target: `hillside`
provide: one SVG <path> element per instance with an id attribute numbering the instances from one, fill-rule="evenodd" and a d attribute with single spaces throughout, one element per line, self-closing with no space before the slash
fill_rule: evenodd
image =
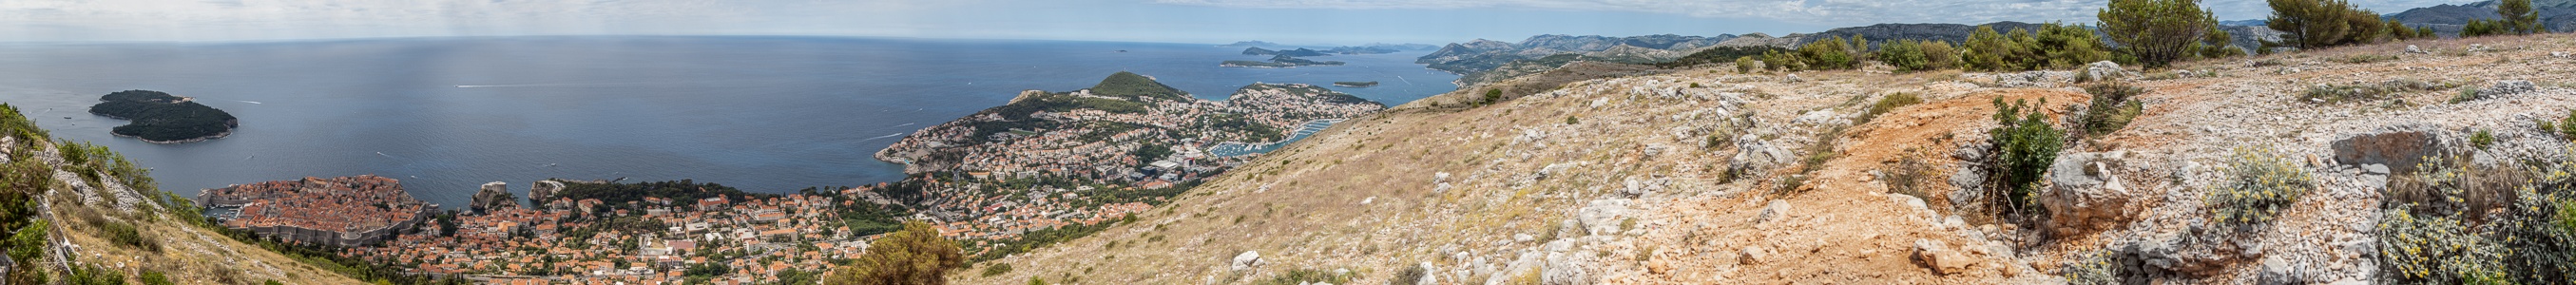
<path id="1" fill-rule="evenodd" d="M 0 189 L 0 205 L 11 205 L 12 213 L 24 206 L 31 216 L 0 215 L 0 225 L 23 225 L 10 239 L 9 256 L 19 267 L 10 272 L 10 283 L 32 281 L 27 277 L 45 275 L 47 280 L 72 282 L 113 279 L 138 284 L 157 279 L 183 284 L 257 284 L 266 280 L 292 284 L 351 284 L 362 283 L 334 271 L 363 269 L 339 267 L 328 261 L 304 262 L 266 247 L 238 241 L 224 232 L 189 221 L 201 219 L 185 197 L 156 190 L 147 174 L 107 149 L 86 144 L 51 141 L 14 109 L 0 107 L 9 135 L 0 139 L 0 152 L 6 152 L 5 189 Z M 29 217 L 42 223 L 28 224 Z"/>
<path id="2" fill-rule="evenodd" d="M 2399 21 L 2414 26 L 2431 26 L 2439 33 L 2456 35 L 2466 23 L 2476 20 L 2494 20 L 2502 18 L 2495 12 L 2501 2 L 2491 0 L 2464 4 L 2444 4 L 2428 7 L 2415 8 L 2387 15 L 2386 19 Z M 2533 7 L 2538 13 L 2540 22 L 2553 31 L 2563 31 L 2576 30 L 2576 1 L 2562 0 L 2533 0 Z"/>
<path id="3" fill-rule="evenodd" d="M 1432 53 L 1418 58 L 1416 62 L 1429 65 L 1429 68 L 1462 75 L 1460 85 L 1474 85 L 1494 76 L 1479 76 L 1484 73 L 1511 65 L 1518 61 L 1557 57 L 1578 57 L 1584 60 L 1632 63 L 1646 63 L 1670 60 L 1733 39 L 1734 35 L 1721 35 L 1713 37 L 1666 35 L 1656 35 L 1625 37 L 1552 35 L 1539 35 L 1526 39 L 1519 43 L 1510 43 L 1480 39 L 1463 43 L 1451 43 Z M 1568 60 L 1546 60 L 1556 64 L 1545 66 L 1550 69 Z"/>
<path id="4" fill-rule="evenodd" d="M 1561 73 L 1506 80 L 1498 104 L 1483 89 L 1463 89 L 1348 121 L 1204 183 L 1176 201 L 1096 234 L 1012 257 L 951 277 L 962 283 L 1238 284 L 1386 284 L 1398 277 L 1447 284 L 2059 283 L 2116 281 L 2174 283 L 2326 283 L 2416 280 L 2412 254 L 2424 237 L 2453 241 L 2476 238 L 2405 229 L 2443 226 L 2444 208 L 2393 219 L 2407 205 L 2443 205 L 2447 194 L 2399 191 L 2464 171 L 2446 166 L 2394 167 L 2416 154 L 2462 153 L 2483 164 L 2520 160 L 2545 175 L 2519 199 L 2476 196 L 2501 214 L 2473 219 L 2497 229 L 2538 229 L 2504 245 L 2567 242 L 2569 231 L 2515 226 L 2522 213 L 2555 213 L 2548 201 L 2569 195 L 2569 139 L 2535 124 L 2564 119 L 2576 105 L 2570 35 L 2407 42 L 2185 63 L 2167 71 L 2103 71 L 2145 91 L 2132 99 L 2144 106 L 2128 125 L 2073 138 L 2033 198 L 2042 216 L 1997 216 L 1985 197 L 1989 136 L 1999 101 L 2035 101 L 2049 123 L 2087 116 L 2073 105 L 2094 99 L 2072 71 L 1890 74 L 1882 70 L 1740 76 L 1726 65 L 1637 75 L 1599 74 L 1563 85 L 1530 83 L 1585 73 Z M 2225 220 L 2237 175 L 2269 167 L 2286 169 L 2304 186 L 2262 223 Z M 2547 264 L 2514 263 L 2518 278 L 2554 278 Z M 1869 115 L 1873 103 L 1899 93 L 1922 100 Z M 2442 257 L 2465 262 L 2540 262 L 2514 258 L 2551 251 L 2518 251 L 2498 260 Z"/>

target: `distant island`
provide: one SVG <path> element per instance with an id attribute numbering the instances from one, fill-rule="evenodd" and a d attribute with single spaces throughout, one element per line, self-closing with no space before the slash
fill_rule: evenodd
<path id="1" fill-rule="evenodd" d="M 1264 55 L 1283 56 L 1298 57 L 1327 56 L 1327 53 L 1310 49 L 1301 48 L 1286 50 L 1271 50 L 1258 47 L 1251 47 L 1242 52 L 1243 55 Z"/>
<path id="2" fill-rule="evenodd" d="M 166 144 L 194 142 L 223 137 L 229 135 L 233 129 L 238 127 L 238 119 L 226 112 L 194 102 L 192 98 L 175 96 L 163 92 L 142 90 L 128 90 L 109 94 L 101 97 L 102 102 L 92 106 L 89 112 L 93 114 L 132 121 L 128 124 L 112 128 L 112 134 L 122 137 L 135 137 L 147 142 Z"/>
<path id="3" fill-rule="evenodd" d="M 1219 45 L 1216 47 L 1253 47 L 1276 46 L 1282 46 L 1279 44 L 1256 40 L 1254 41 L 1239 41 L 1231 44 Z"/>
<path id="4" fill-rule="evenodd" d="M 1272 57 L 1269 61 L 1256 61 L 1234 60 L 1222 62 L 1220 66 L 1225 67 L 1268 68 L 1286 68 L 1304 66 L 1333 66 L 1344 65 L 1345 63 L 1341 61 L 1317 61 L 1298 58 L 1287 55 L 1277 55 Z"/>
<path id="5" fill-rule="evenodd" d="M 1333 85 L 1342 87 L 1363 88 L 1376 86 L 1380 83 L 1376 81 L 1357 82 L 1347 81 L 1343 81 L 1339 82 L 1334 82 Z"/>

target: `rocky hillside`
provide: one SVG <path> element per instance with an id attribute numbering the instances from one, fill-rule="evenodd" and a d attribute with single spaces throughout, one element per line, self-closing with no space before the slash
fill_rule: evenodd
<path id="1" fill-rule="evenodd" d="M 292 258 L 258 245 L 245 243 L 203 224 L 194 224 L 198 214 L 183 196 L 157 191 L 146 173 L 107 149 L 87 144 L 51 141 L 13 108 L 0 107 L 9 135 L 0 138 L 1 172 L 5 174 L 0 202 L 11 213 L 0 216 L 0 225 L 24 225 L 8 235 L 9 258 L 8 283 L 42 281 L 83 283 L 116 280 L 115 284 L 163 281 L 178 284 L 257 284 L 268 280 L 288 284 L 361 284 L 333 270 Z"/>
<path id="2" fill-rule="evenodd" d="M 2410 9 L 2398 13 L 2387 15 L 2385 18 L 2416 26 L 2431 26 L 2439 33 L 2456 35 L 2467 22 L 2478 20 L 2495 20 L 2500 18 L 2496 11 L 2500 1 L 2490 0 L 2464 4 L 2443 4 L 2435 6 Z M 2576 30 L 2576 1 L 2566 0 L 2533 0 L 2533 8 L 2539 12 L 2539 20 L 2553 31 L 2563 31 Z"/>
<path id="3" fill-rule="evenodd" d="M 2517 196 L 2479 190 L 2468 199 L 2424 188 L 2467 170 L 2533 167 L 2539 173 L 2576 169 L 2568 138 L 2555 127 L 2576 105 L 2570 35 L 2409 42 L 2185 63 L 2172 70 L 2140 71 L 2099 64 L 2082 71 L 1890 74 L 1882 70 L 1740 76 L 1727 66 L 1639 75 L 1605 74 L 1565 84 L 1524 84 L 1493 97 L 1476 88 L 1428 98 L 1344 123 L 1213 179 L 1168 205 L 1094 235 L 994 261 L 951 279 L 975 284 L 1046 282 L 1085 284 L 1458 284 L 2087 283 L 2340 283 L 2456 281 L 2410 272 L 2555 280 L 2545 259 L 2515 259 L 2552 251 L 2520 246 L 2568 242 L 2572 230 L 2516 226 L 2576 191 L 2543 182 Z M 2032 101 L 2043 123 L 2070 130 L 2095 122 L 2091 85 L 2117 81 L 2142 91 L 2111 106 L 2137 106 L 2123 125 L 2069 133 L 2020 214 L 2001 214 L 1993 181 L 1998 102 Z M 2428 239 L 2478 247 L 2427 260 Z M 2458 164 L 2396 165 L 2441 152 L 2463 155 Z M 2468 201 L 2486 208 L 2441 206 L 2402 215 L 2412 205 L 2454 205 L 2441 201 Z M 2534 174 L 2528 181 L 2571 181 L 2559 174 Z M 1571 73 L 1504 80 L 1563 80 Z M 2267 196 L 2244 196 L 2246 189 L 2289 192 Z"/>
<path id="4" fill-rule="evenodd" d="M 1659 62 L 1681 57 L 1702 48 L 1711 47 L 1735 37 L 1731 34 L 1712 37 L 1668 35 L 1657 35 L 1626 37 L 1552 35 L 1538 35 L 1517 43 L 1510 43 L 1480 39 L 1464 43 L 1453 43 L 1418 59 L 1417 63 L 1428 64 L 1430 68 L 1463 75 L 1459 85 L 1471 85 L 1483 83 L 1476 75 L 1520 61 L 1555 57 L 1580 58 L 1584 60 L 1635 63 Z M 1556 60 L 1559 65 L 1570 60 Z"/>

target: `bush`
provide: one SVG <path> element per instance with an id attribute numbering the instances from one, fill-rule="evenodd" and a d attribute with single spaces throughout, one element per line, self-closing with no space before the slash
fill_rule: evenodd
<path id="1" fill-rule="evenodd" d="M 1944 41 L 1925 41 L 1920 45 L 1925 58 L 1925 70 L 1943 70 L 1961 67 L 1961 53 L 1951 43 Z"/>
<path id="2" fill-rule="evenodd" d="M 2122 284 L 2123 263 L 2116 259 L 2117 253 L 2111 252 L 2098 252 L 2073 264 L 2069 264 L 2061 269 L 2061 277 L 2066 279 L 2067 284 L 2101 285 L 2114 284 Z"/>
<path id="3" fill-rule="evenodd" d="M 2125 53 L 2136 58 L 2138 63 L 2150 68 L 2160 68 L 2195 54 L 2194 44 L 2213 32 L 2225 33 L 2217 30 L 2217 22 L 2209 11 L 2202 9 L 2195 0 L 2111 0 L 2107 8 L 2097 12 L 2097 18 L 2102 24 L 2102 30 L 2109 35 L 2112 42 L 2122 47 Z"/>
<path id="4" fill-rule="evenodd" d="M 1737 71 L 1741 74 L 1748 74 L 1755 70 L 1760 65 L 1759 61 L 1754 59 L 1754 56 L 1747 55 L 1749 56 L 1738 57 L 1735 61 Z"/>
<path id="5" fill-rule="evenodd" d="M 2374 42 L 2384 31 L 2385 26 L 2379 15 L 2366 9 L 2361 9 L 2342 0 L 2267 0 L 2273 12 L 2266 22 L 2269 28 L 2286 33 L 2283 38 L 2289 45 L 2302 49 L 2309 49 Z"/>
<path id="6" fill-rule="evenodd" d="M 1358 276 L 1355 272 L 1351 273 L 1337 274 L 1328 271 L 1311 269 L 1294 269 L 1276 275 L 1270 279 L 1251 283 L 1258 285 L 1290 285 L 1320 283 L 1347 284 Z"/>
<path id="7" fill-rule="evenodd" d="M 2239 148 L 2229 161 L 2230 167 L 2226 181 L 2207 196 L 2207 205 L 2214 208 L 2213 217 L 2221 223 L 2245 224 L 2269 222 L 2284 208 L 2289 207 L 2314 186 L 2313 175 L 2295 162 L 2280 156 L 2267 149 L 2255 148 Z"/>
<path id="8" fill-rule="evenodd" d="M 870 243 L 866 254 L 835 271 L 825 283 L 834 285 L 855 284 L 947 284 L 943 276 L 947 271 L 963 267 L 967 261 L 957 243 L 941 236 L 929 223 L 917 222 L 905 222 L 904 229 L 887 235 Z"/>
<path id="9" fill-rule="evenodd" d="M 2086 91 L 2092 95 L 2091 101 L 2080 129 L 2084 130 L 2085 135 L 2091 137 L 2099 137 L 2116 131 L 2124 127 L 2143 111 L 2143 104 L 2131 99 L 2143 94 L 2144 88 L 2118 83 L 2105 83 L 2085 87 Z"/>
<path id="10" fill-rule="evenodd" d="M 1009 273 L 1013 269 L 1008 263 L 995 263 L 994 265 L 988 266 L 981 272 L 981 276 L 986 277 L 991 277 Z"/>
<path id="11" fill-rule="evenodd" d="M 2576 110 L 2570 110 L 2568 116 L 2560 120 L 2557 130 L 2551 130 L 2567 136 L 2572 137 L 2576 137 Z"/>
<path id="12" fill-rule="evenodd" d="M 2486 149 L 2493 144 L 2496 139 L 2494 135 L 2489 130 L 2480 129 L 2473 133 L 2470 139 L 2471 144 L 2478 149 Z"/>
<path id="13" fill-rule="evenodd" d="M 2383 214 L 2376 230 L 2380 243 L 2378 250 L 2382 260 L 2382 271 L 2401 283 L 2436 283 L 2459 284 L 2471 277 L 2486 277 L 2494 275 L 2501 266 L 2496 245 L 2470 231 L 2467 225 L 2458 220 L 2437 216 L 2424 216 L 2402 209 L 2398 209 Z"/>
<path id="14" fill-rule="evenodd" d="M 1498 89 L 1488 89 L 1483 95 L 1482 99 L 1479 104 L 1482 105 L 1488 105 L 1497 103 L 1503 99 L 1503 93 Z"/>
<path id="15" fill-rule="evenodd" d="M 1927 70 L 1927 60 L 1922 50 L 1920 41 L 1898 40 L 1885 43 L 1875 53 L 1875 57 L 1880 61 L 1894 67 L 1899 71 L 1916 71 Z"/>
<path id="16" fill-rule="evenodd" d="M 1387 284 L 1392 285 L 1414 285 L 1418 284 L 1421 278 L 1428 274 L 1427 269 L 1418 264 L 1407 267 L 1398 272 L 1388 280 Z"/>
<path id="17" fill-rule="evenodd" d="M 2475 89 L 2461 89 L 2458 93 L 2447 101 L 2454 104 L 2472 101 L 2479 99 L 2480 95 L 2479 90 Z"/>
<path id="18" fill-rule="evenodd" d="M 1782 52 L 1776 51 L 1766 51 L 1761 59 L 1765 69 L 1773 71 L 1795 71 L 1804 70 L 1807 65 L 1798 53 L 1794 51 L 1788 52 Z"/>
<path id="19" fill-rule="evenodd" d="M 2021 213 L 2027 210 L 2036 210 L 2030 198 L 2063 146 L 2064 132 L 2052 126 L 2041 106 L 2034 106 L 2019 100 L 2007 105 L 1999 97 L 1992 102 L 2000 111 L 1993 117 L 2001 125 L 1988 132 L 1993 141 L 1993 152 L 2000 155 L 1994 178 L 1996 182 L 1995 188 L 2003 190 L 2005 195 L 1987 195 L 2005 200 L 2000 205 L 2009 205 L 2008 212 Z M 2039 104 L 2046 105 L 2044 98 Z"/>
<path id="20" fill-rule="evenodd" d="M 1815 41 L 1802 46 L 1798 50 L 1798 55 L 1806 63 L 1808 68 L 1819 70 L 1843 70 L 1856 68 L 1857 62 L 1849 42 L 1839 36 Z"/>

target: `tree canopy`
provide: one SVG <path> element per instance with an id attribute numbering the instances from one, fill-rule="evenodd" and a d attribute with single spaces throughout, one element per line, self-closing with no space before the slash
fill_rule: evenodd
<path id="1" fill-rule="evenodd" d="M 870 243 L 865 254 L 844 267 L 834 270 L 830 277 L 826 279 L 825 284 L 840 285 L 946 284 L 945 273 L 965 266 L 967 260 L 957 243 L 941 236 L 939 232 L 929 224 L 915 221 L 905 223 L 904 229 L 884 236 Z"/>

